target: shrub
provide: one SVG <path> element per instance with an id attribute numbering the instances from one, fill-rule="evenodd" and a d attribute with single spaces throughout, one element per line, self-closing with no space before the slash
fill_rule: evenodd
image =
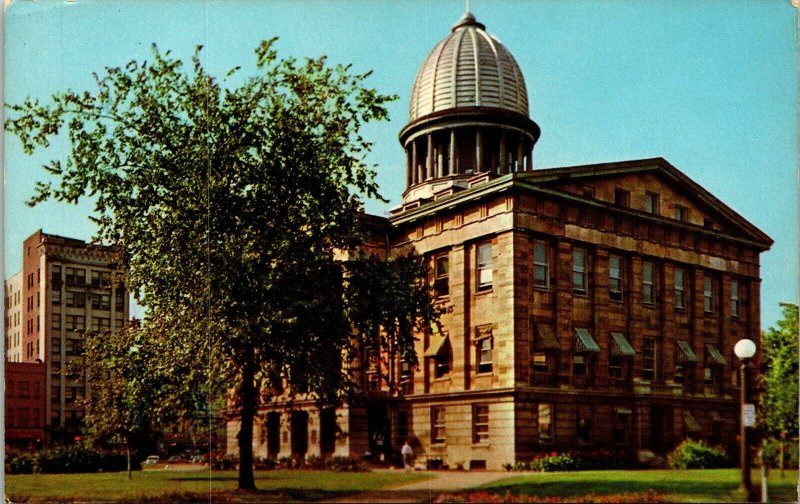
<path id="1" fill-rule="evenodd" d="M 127 471 L 127 456 L 123 454 L 101 452 L 82 445 L 74 445 L 55 448 L 32 454 L 22 453 L 16 454 L 9 460 L 7 459 L 6 469 L 10 474 L 55 473 L 110 472 Z M 137 470 L 141 469 L 140 462 L 132 458 L 131 463 L 132 469 Z"/>
<path id="2" fill-rule="evenodd" d="M 225 455 L 223 456 L 219 456 L 213 457 L 210 461 L 210 468 L 214 470 L 231 470 L 236 469 L 238 462 L 238 457 L 235 455 Z"/>
<path id="3" fill-rule="evenodd" d="M 12 457 L 6 465 L 6 472 L 9 474 L 29 474 L 33 473 L 34 465 L 34 460 L 32 455 L 24 454 L 18 454 Z"/>
<path id="4" fill-rule="evenodd" d="M 720 448 L 710 446 L 703 442 L 686 439 L 668 455 L 668 462 L 670 467 L 677 469 L 702 469 L 727 467 L 729 464 L 727 456 L 724 451 Z"/>
<path id="5" fill-rule="evenodd" d="M 567 471 L 579 469 L 579 460 L 567 453 L 552 453 L 536 458 L 534 458 L 529 465 L 529 469 L 536 471 L 550 472 L 555 471 Z"/>

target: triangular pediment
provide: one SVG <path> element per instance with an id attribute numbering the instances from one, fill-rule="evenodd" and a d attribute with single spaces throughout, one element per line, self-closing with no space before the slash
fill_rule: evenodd
<path id="1" fill-rule="evenodd" d="M 662 158 L 649 159 L 560 168 L 542 169 L 518 175 L 517 180 L 523 184 L 530 184 L 567 197 L 587 200 L 624 211 L 682 223 L 724 235 L 749 241 L 765 249 L 769 248 L 773 242 L 771 238 L 712 194 Z"/>

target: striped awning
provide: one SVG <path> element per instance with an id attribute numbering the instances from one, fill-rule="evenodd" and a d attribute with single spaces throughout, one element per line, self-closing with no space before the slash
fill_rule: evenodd
<path id="1" fill-rule="evenodd" d="M 576 338 L 576 344 L 575 353 L 600 352 L 600 348 L 592 337 L 587 329 L 583 328 L 575 328 Z"/>
<path id="2" fill-rule="evenodd" d="M 681 340 L 677 340 L 678 352 L 677 361 L 681 363 L 696 363 L 700 361 L 690 346 L 687 341 Z"/>
<path id="3" fill-rule="evenodd" d="M 612 338 L 611 355 L 616 357 L 617 356 L 635 356 L 636 353 L 623 334 L 618 332 L 612 332 L 611 334 Z"/>
<path id="4" fill-rule="evenodd" d="M 684 421 L 686 428 L 687 432 L 699 432 L 703 430 L 700 425 L 697 421 L 693 416 L 690 411 L 686 411 L 684 415 Z"/>
<path id="5" fill-rule="evenodd" d="M 717 348 L 710 344 L 706 344 L 706 350 L 709 364 L 720 365 L 727 365 L 727 363 L 722 355 Z"/>
<path id="6" fill-rule="evenodd" d="M 428 348 L 425 350 L 424 357 L 434 357 L 438 355 L 449 343 L 448 339 L 449 337 L 447 333 L 438 333 L 430 336 L 430 342 Z"/>
<path id="7" fill-rule="evenodd" d="M 560 350 L 560 346 L 553 333 L 551 326 L 545 323 L 538 323 L 535 325 L 536 329 L 536 342 L 535 346 L 536 350 Z"/>

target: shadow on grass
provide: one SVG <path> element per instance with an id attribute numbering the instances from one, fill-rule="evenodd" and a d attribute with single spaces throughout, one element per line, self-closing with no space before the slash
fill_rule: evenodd
<path id="1" fill-rule="evenodd" d="M 513 484 L 494 484 L 489 488 L 482 489 L 497 494 L 503 494 L 507 491 L 513 494 L 523 495 L 571 497 L 583 496 L 589 494 L 605 495 L 623 493 L 641 493 L 652 490 L 660 494 L 679 494 L 712 502 L 727 498 L 736 488 L 736 484 L 722 481 L 718 482 L 712 481 L 639 481 L 624 479 L 611 479 L 601 480 L 580 480 L 572 479 L 563 482 L 555 481 L 529 481 Z"/>
<path id="2" fill-rule="evenodd" d="M 127 498 L 113 501 L 119 504 L 193 504 L 203 502 L 212 502 L 216 504 L 232 504 L 259 503 L 310 502 L 335 499 L 353 495 L 354 491 L 333 491 L 309 489 L 272 489 L 270 490 L 242 491 L 237 490 L 228 492 L 221 491 L 172 493 L 151 497 L 143 497 Z"/>

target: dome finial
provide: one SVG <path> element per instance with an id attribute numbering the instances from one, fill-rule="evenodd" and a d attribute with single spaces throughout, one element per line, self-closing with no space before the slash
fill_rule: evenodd
<path id="1" fill-rule="evenodd" d="M 465 0 L 466 2 L 466 8 L 465 13 L 469 14 L 470 12 L 470 0 Z"/>

